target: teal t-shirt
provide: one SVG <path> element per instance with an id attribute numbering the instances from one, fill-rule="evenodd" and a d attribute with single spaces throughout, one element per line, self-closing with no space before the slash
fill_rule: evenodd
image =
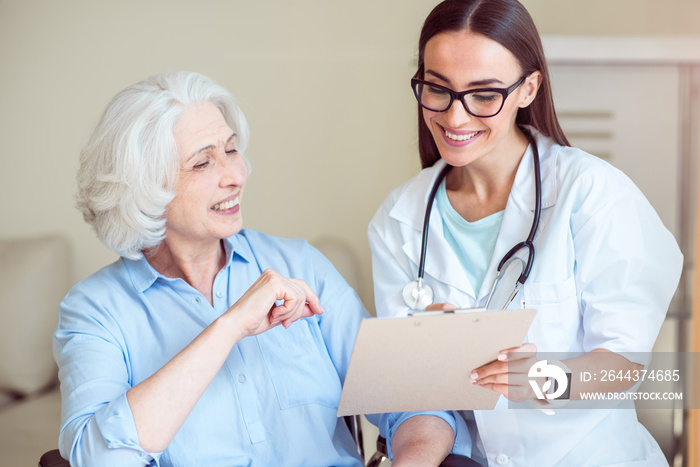
<path id="1" fill-rule="evenodd" d="M 478 295 L 488 267 L 492 258 L 503 217 L 504 211 L 500 211 L 474 222 L 468 222 L 453 208 L 446 193 L 444 180 L 440 185 L 436 197 L 439 211 L 442 215 L 444 234 L 445 238 L 455 253 L 470 282 L 473 286 L 474 292 Z"/>

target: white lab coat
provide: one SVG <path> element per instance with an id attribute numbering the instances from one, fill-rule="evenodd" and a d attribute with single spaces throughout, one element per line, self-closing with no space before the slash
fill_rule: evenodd
<path id="1" fill-rule="evenodd" d="M 624 174 L 603 161 L 574 148 L 562 147 L 530 128 L 539 148 L 542 180 L 542 216 L 535 242 L 536 255 L 531 275 L 509 308 L 530 307 L 538 311 L 525 339 L 543 352 L 588 352 L 599 347 L 614 352 L 650 352 L 679 281 L 682 259 L 677 243 L 638 188 Z M 634 410 L 605 409 L 557 410 L 552 417 L 538 410 L 508 410 L 508 401 L 502 396 L 494 410 L 473 412 L 479 434 L 489 465 L 535 466 L 594 466 L 607 465 L 638 467 L 667 465 L 659 446 L 637 420 Z M 372 255 L 377 316 L 404 316 L 410 311 L 402 301 L 402 288 L 417 277 L 423 219 L 428 194 L 435 178 L 445 163 L 441 160 L 389 194 L 370 223 L 368 232 Z M 424 279 L 434 288 L 436 303 L 448 303 L 463 308 L 483 306 L 495 276 L 497 264 L 511 247 L 527 238 L 535 208 L 535 180 L 532 153 L 529 147 L 519 166 L 505 210 L 494 254 L 480 290 L 474 291 L 454 252 L 444 238 L 442 219 L 436 204 L 431 215 Z"/>

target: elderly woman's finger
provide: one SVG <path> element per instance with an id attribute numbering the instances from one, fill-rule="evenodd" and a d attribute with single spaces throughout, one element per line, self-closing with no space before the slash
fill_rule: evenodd
<path id="1" fill-rule="evenodd" d="M 319 315 L 325 313 L 321 305 L 318 297 L 308 284 L 304 281 L 299 279 L 289 279 L 293 282 L 303 290 L 304 290 L 306 299 L 305 302 L 306 307 L 304 312 L 305 316 L 310 316 L 313 314 Z M 310 312 L 312 314 L 305 314 Z"/>
<path id="2" fill-rule="evenodd" d="M 287 328 L 295 321 L 303 317 L 313 315 L 313 308 L 318 308 L 318 299 L 308 285 L 303 281 L 295 279 L 289 279 L 276 274 L 274 282 L 276 303 L 271 309 L 269 318 L 271 322 L 274 320 L 279 321 Z M 312 303 L 310 306 L 308 300 Z"/>
<path id="3" fill-rule="evenodd" d="M 286 321 L 290 319 L 298 319 L 302 314 L 305 304 L 305 298 L 302 292 L 298 291 L 288 291 L 284 298 L 277 300 L 279 304 L 271 308 L 270 313 L 270 319 L 278 320 L 284 323 Z"/>
<path id="4" fill-rule="evenodd" d="M 301 294 L 304 298 L 303 304 L 300 300 L 294 307 L 294 314 L 283 318 L 282 324 L 287 328 L 295 321 L 301 318 L 309 317 L 315 314 L 320 314 L 324 313 L 317 296 L 305 281 L 297 279 L 288 279 L 291 283 L 298 287 Z"/>

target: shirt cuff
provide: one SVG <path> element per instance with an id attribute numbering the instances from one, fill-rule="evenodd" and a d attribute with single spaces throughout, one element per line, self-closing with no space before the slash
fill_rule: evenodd
<path id="1" fill-rule="evenodd" d="M 150 453 L 141 448 L 139 441 L 134 419 L 128 401 L 126 393 L 110 402 L 95 413 L 95 420 L 106 445 L 110 449 L 126 448 L 134 451 L 138 453 L 145 465 L 159 465 L 159 459 L 162 453 Z"/>

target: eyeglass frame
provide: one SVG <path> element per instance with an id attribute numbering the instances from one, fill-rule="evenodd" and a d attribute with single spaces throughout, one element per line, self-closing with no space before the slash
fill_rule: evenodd
<path id="1" fill-rule="evenodd" d="M 478 118 L 489 118 L 498 114 L 502 109 L 508 96 L 524 82 L 529 75 L 524 75 L 514 84 L 507 88 L 480 88 L 457 92 L 451 89 L 422 79 L 416 78 L 422 69 L 422 65 L 411 80 L 411 86 L 415 97 L 421 107 L 434 112 L 447 112 L 457 98 L 463 105 L 467 113 Z M 478 92 L 496 92 L 503 96 L 499 110 L 490 115 L 478 115 L 472 112 L 468 107 L 464 97 L 469 94 L 477 93 Z M 429 108 L 422 103 L 417 91 L 417 85 L 420 84 L 435 87 L 445 91 L 450 94 L 450 101 L 446 108 L 442 110 L 437 110 Z"/>

